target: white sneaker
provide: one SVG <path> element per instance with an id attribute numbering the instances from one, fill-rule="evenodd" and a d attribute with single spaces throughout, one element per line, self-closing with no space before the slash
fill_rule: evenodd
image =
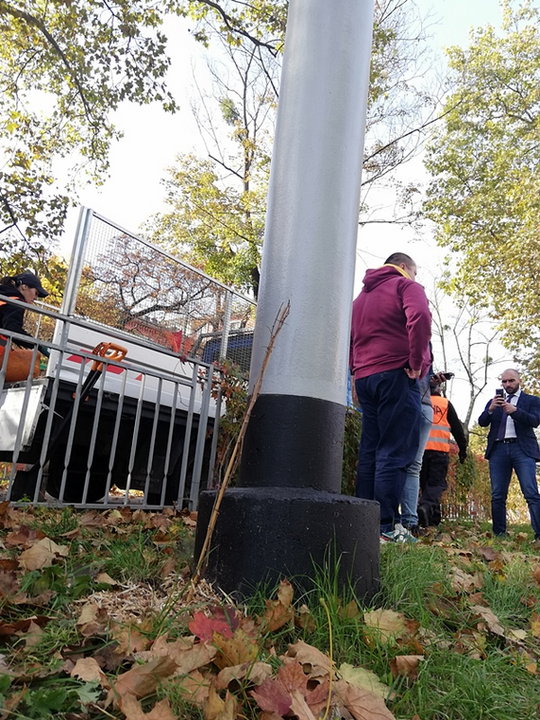
<path id="1" fill-rule="evenodd" d="M 380 538 L 381 544 L 388 542 L 401 543 L 416 543 L 417 539 L 413 536 L 411 532 L 400 523 L 396 523 L 394 530 L 386 533 L 381 533 Z"/>

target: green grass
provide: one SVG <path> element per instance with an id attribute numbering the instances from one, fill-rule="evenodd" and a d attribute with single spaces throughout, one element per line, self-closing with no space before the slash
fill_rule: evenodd
<path id="1" fill-rule="evenodd" d="M 513 528 L 509 540 L 492 539 L 487 528 L 475 523 L 446 523 L 441 533 L 415 545 L 385 545 L 381 551 L 380 592 L 368 603 L 359 602 L 351 586 L 341 587 L 337 559 L 315 569 L 309 579 L 300 578 L 297 585 L 306 589 L 296 594 L 295 606 L 308 605 L 312 622 L 304 630 L 290 623 L 260 639 L 260 658 L 279 668 L 279 655 L 300 638 L 324 652 L 331 653 L 337 667 L 344 663 L 367 668 L 392 689 L 388 705 L 398 720 L 409 720 L 417 715 L 422 720 L 518 720 L 538 717 L 539 680 L 525 667 L 540 659 L 540 641 L 531 634 L 531 618 L 540 611 L 540 585 L 531 572 L 539 557 L 531 555 L 526 541 L 516 535 L 530 530 Z M 97 573 L 106 572 L 122 585 L 141 585 L 159 592 L 163 585 L 162 568 L 172 557 L 178 569 L 191 560 L 192 536 L 180 521 L 169 526 L 165 534 L 139 519 L 102 528 L 79 526 L 80 513 L 70 509 L 29 511 L 23 523 L 41 529 L 57 543 L 69 546 L 69 557 L 56 559 L 53 566 L 20 574 L 20 591 L 30 598 L 25 605 L 2 600 L 2 620 L 12 622 L 35 615 L 47 616 L 39 639 L 27 645 L 24 633 L 12 637 L 1 651 L 20 675 L 12 681 L 0 675 L 0 699 L 26 686 L 24 700 L 12 715 L 22 720 L 53 716 L 58 720 L 106 718 L 94 703 L 104 695 L 97 686 L 72 679 L 63 671 L 66 661 L 113 649 L 115 640 L 106 628 L 89 638 L 81 636 L 75 620 L 86 597 L 104 589 L 113 597 L 115 590 L 97 583 Z M 187 625 L 192 611 L 205 606 L 200 598 L 191 607 L 185 607 L 185 583 L 170 586 L 161 611 L 145 618 L 143 633 L 149 640 L 166 633 L 170 641 L 189 632 Z M 366 627 L 363 613 L 382 608 L 402 614 L 412 624 L 402 638 L 383 640 Z M 143 706 L 149 710 L 155 699 L 167 698 L 176 716 L 188 720 L 202 720 L 204 713 L 184 700 L 173 679 L 165 680 L 154 696 L 146 699 Z M 393 677 L 390 664 L 397 655 L 423 655 L 417 679 Z M 482 577 L 481 595 L 475 597 L 452 587 L 452 568 Z M 240 609 L 251 616 L 261 616 L 275 589 L 262 584 Z M 505 630 L 503 636 L 489 631 L 472 606 L 480 603 L 492 610 Z M 249 697 L 249 684 L 236 688 L 247 718 L 259 718 Z M 133 658 L 126 658 L 122 666 L 105 669 L 111 677 L 132 666 Z M 527 631 L 525 639 L 514 641 L 509 630 Z M 52 593 L 42 605 L 32 607 L 32 598 L 43 598 L 45 593 Z M 6 548 L 2 557 L 17 558 L 18 548 Z M 479 547 L 499 553 L 495 559 L 488 559 Z"/>

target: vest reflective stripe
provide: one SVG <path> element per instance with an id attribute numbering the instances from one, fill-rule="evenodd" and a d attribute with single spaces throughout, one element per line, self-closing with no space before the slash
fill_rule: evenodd
<path id="1" fill-rule="evenodd" d="M 449 453 L 450 449 L 450 426 L 448 420 L 448 399 L 440 396 L 433 396 L 432 394 L 431 399 L 434 413 L 433 417 L 433 421 L 428 440 L 425 449 Z"/>

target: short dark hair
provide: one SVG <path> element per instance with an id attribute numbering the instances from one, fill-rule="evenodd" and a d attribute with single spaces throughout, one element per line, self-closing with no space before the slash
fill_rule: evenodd
<path id="1" fill-rule="evenodd" d="M 390 255 L 387 259 L 384 264 L 390 264 L 399 265 L 401 262 L 408 266 L 415 265 L 414 260 L 410 256 L 406 254 L 401 252 L 397 252 Z"/>

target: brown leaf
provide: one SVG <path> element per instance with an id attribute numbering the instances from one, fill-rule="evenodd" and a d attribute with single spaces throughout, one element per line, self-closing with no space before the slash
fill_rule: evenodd
<path id="1" fill-rule="evenodd" d="M 227 691 L 225 699 L 223 701 L 215 689 L 216 688 L 210 687 L 209 697 L 203 708 L 205 720 L 235 720 L 237 716 L 237 702 L 236 697 Z"/>
<path id="2" fill-rule="evenodd" d="M 140 632 L 136 627 L 130 626 L 126 626 L 115 623 L 113 623 L 110 629 L 110 633 L 112 637 L 118 644 L 114 652 L 119 655 L 126 656 L 131 656 L 132 654 L 146 650 L 151 645 L 151 640 Z"/>
<path id="3" fill-rule="evenodd" d="M 80 634 L 84 637 L 92 637 L 96 635 L 104 635 L 107 629 L 108 619 L 106 611 L 93 602 L 89 601 L 83 605 L 78 619 L 76 625 Z"/>
<path id="4" fill-rule="evenodd" d="M 498 558 L 500 554 L 492 548 L 490 547 L 481 546 L 476 549 L 477 553 L 484 558 L 487 562 L 491 562 Z"/>
<path id="5" fill-rule="evenodd" d="M 378 609 L 373 611 L 364 613 L 364 622 L 374 636 L 382 642 L 395 642 L 397 639 L 402 638 L 408 633 L 408 629 L 405 616 L 401 613 L 396 612 L 392 610 Z"/>
<path id="6" fill-rule="evenodd" d="M 216 680 L 216 686 L 218 690 L 226 689 L 232 681 L 246 680 L 256 685 L 260 685 L 268 678 L 272 676 L 272 667 L 269 663 L 259 662 L 253 662 L 224 668 L 219 673 Z"/>
<path id="7" fill-rule="evenodd" d="M 11 622 L 0 622 L 0 637 L 5 636 L 10 636 L 28 632 L 31 626 L 34 625 L 41 627 L 47 624 L 51 618 L 44 616 L 32 616 L 32 617 Z"/>
<path id="8" fill-rule="evenodd" d="M 126 720 L 177 720 L 177 716 L 172 711 L 168 699 L 164 699 L 156 703 L 154 707 L 147 713 L 144 712 L 139 701 L 131 695 L 127 695 L 121 699 L 120 708 L 125 716 Z"/>
<path id="9" fill-rule="evenodd" d="M 31 620 L 29 626 L 24 634 L 21 634 L 24 640 L 25 646 L 29 648 L 37 646 L 40 642 L 44 633 L 44 632 L 39 625 L 32 621 Z"/>
<path id="10" fill-rule="evenodd" d="M 416 680 L 418 676 L 419 662 L 424 659 L 422 655 L 403 655 L 401 656 L 396 656 L 390 663 L 390 667 L 394 678 L 399 676 L 412 678 L 412 680 Z"/>
<path id="11" fill-rule="evenodd" d="M 451 588 L 456 592 L 469 593 L 474 590 L 479 590 L 483 585 L 483 577 L 478 573 L 471 575 L 456 567 L 452 567 L 450 575 Z"/>
<path id="12" fill-rule="evenodd" d="M 316 648 L 300 640 L 298 642 L 289 645 L 287 652 L 287 656 L 295 659 L 303 666 L 304 673 L 311 679 L 321 678 L 329 675 L 334 669 L 329 657 Z"/>
<path id="13" fill-rule="evenodd" d="M 352 599 L 348 604 L 343 607 L 339 608 L 338 615 L 341 618 L 346 619 L 350 619 L 361 618 L 362 613 L 356 601 Z"/>
<path id="14" fill-rule="evenodd" d="M 537 565 L 533 568 L 532 573 L 533 577 L 537 585 L 540 585 L 540 565 Z"/>
<path id="15" fill-rule="evenodd" d="M 345 707 L 355 720 L 395 720 L 393 715 L 386 706 L 383 699 L 373 694 L 368 691 L 357 688 L 342 680 L 338 680 L 333 686 L 335 702 Z"/>
<path id="16" fill-rule="evenodd" d="M 239 627 L 235 631 L 231 638 L 226 638 L 219 634 L 214 633 L 212 643 L 216 647 L 218 651 L 214 659 L 215 664 L 221 669 L 229 666 L 233 666 L 248 662 L 252 662 L 257 659 L 259 652 L 259 645 Z"/>
<path id="17" fill-rule="evenodd" d="M 292 607 L 293 593 L 293 588 L 289 581 L 285 580 L 280 582 L 277 600 L 267 600 L 265 612 L 261 619 L 261 625 L 265 631 L 271 632 L 280 628 L 290 622 L 294 619 L 294 611 Z"/>
<path id="18" fill-rule="evenodd" d="M 58 545 L 48 538 L 45 537 L 38 541 L 31 547 L 20 554 L 19 559 L 20 566 L 26 570 L 29 571 L 51 566 L 56 558 L 61 556 L 66 557 L 69 553 L 69 547 Z"/>
<path id="19" fill-rule="evenodd" d="M 101 572 L 95 577 L 95 583 L 108 585 L 114 587 L 120 584 L 112 578 L 105 572 Z"/>
<path id="20" fill-rule="evenodd" d="M 532 635 L 537 638 L 540 638 L 540 614 L 533 614 L 530 619 L 531 631 Z"/>
<path id="21" fill-rule="evenodd" d="M 316 622 L 314 617 L 307 605 L 303 604 L 297 611 L 294 620 L 296 626 L 301 628 L 309 632 L 313 632 L 316 628 Z"/>
<path id="22" fill-rule="evenodd" d="M 102 687 L 109 688 L 110 686 L 105 674 L 95 659 L 91 657 L 79 658 L 70 672 L 70 676 L 78 678 L 85 682 L 98 682 Z"/>
<path id="23" fill-rule="evenodd" d="M 505 637 L 505 632 L 497 617 L 490 608 L 478 605 L 474 605 L 470 607 L 474 613 L 482 618 L 486 623 L 488 628 L 491 632 L 500 636 Z"/>
<path id="24" fill-rule="evenodd" d="M 175 691 L 179 691 L 185 701 L 201 706 L 208 700 L 210 685 L 210 680 L 206 677 L 198 670 L 195 670 L 186 675 L 182 676 L 175 674 L 171 681 L 174 685 Z"/>
<path id="25" fill-rule="evenodd" d="M 17 529 L 7 534 L 4 540 L 6 547 L 13 547 L 28 548 L 35 544 L 39 540 L 45 538 L 45 534 L 40 530 L 34 529 L 26 526 L 22 526 Z"/>
<path id="26" fill-rule="evenodd" d="M 193 637 L 182 637 L 172 642 L 167 642 L 167 636 L 159 636 L 148 651 L 137 653 L 137 658 L 142 659 L 150 660 L 162 657 L 168 657 L 173 659 L 177 667 L 176 674 L 187 674 L 211 662 L 214 658 L 217 651 L 215 647 L 205 643 L 195 643 Z"/>
<path id="27" fill-rule="evenodd" d="M 106 706 L 113 702 L 119 707 L 125 696 L 130 695 L 137 697 L 144 697 L 154 692 L 160 681 L 174 673 L 177 668 L 176 664 L 172 658 L 168 657 L 159 657 L 143 665 L 136 665 L 126 672 L 118 676 L 107 697 Z"/>

